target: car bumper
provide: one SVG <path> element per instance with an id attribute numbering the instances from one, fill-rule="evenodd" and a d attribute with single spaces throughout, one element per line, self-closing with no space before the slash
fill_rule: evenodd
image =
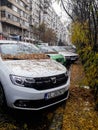
<path id="1" fill-rule="evenodd" d="M 68 98 L 69 94 L 69 93 L 68 89 L 64 94 L 53 98 L 47 100 L 43 99 L 33 100 L 21 100 L 21 99 L 16 101 L 14 104 L 14 108 L 17 109 L 32 110 L 41 110 L 52 106 L 59 103 L 64 101 Z"/>
<path id="2" fill-rule="evenodd" d="M 73 62 L 77 61 L 79 57 L 75 56 L 77 57 L 73 56 L 75 57 L 71 57 L 71 61 Z"/>
<path id="3" fill-rule="evenodd" d="M 68 56 L 65 57 L 67 61 L 73 62 L 78 60 L 79 57 L 75 56 L 72 56 L 68 57 L 70 56 L 66 57 Z"/>
<path id="4" fill-rule="evenodd" d="M 13 85 L 11 88 L 11 90 L 8 90 L 7 93 L 6 97 L 8 106 L 15 109 L 28 110 L 39 110 L 52 106 L 61 102 L 67 99 L 69 95 L 69 92 L 70 78 L 69 78 L 66 84 L 59 87 L 46 90 L 41 90 L 43 91 L 36 90 L 31 88 L 21 87 Z M 48 95 L 48 98 L 45 96 Z"/>

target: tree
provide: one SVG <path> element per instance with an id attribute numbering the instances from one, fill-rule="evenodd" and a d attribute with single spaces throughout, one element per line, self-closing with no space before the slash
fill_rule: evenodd
<path id="1" fill-rule="evenodd" d="M 72 33 L 71 40 L 75 45 L 76 43 L 76 46 L 84 47 L 88 45 L 89 45 L 89 40 L 87 36 L 89 35 L 88 27 L 88 23 L 86 21 L 84 24 L 77 21 L 73 23 L 71 29 L 72 29 L 71 32 Z"/>
<path id="2" fill-rule="evenodd" d="M 53 30 L 54 29 L 49 28 L 43 23 L 39 25 L 40 26 L 35 29 L 35 34 L 38 39 L 44 42 L 47 42 L 51 44 L 55 44 L 57 39 L 56 34 Z"/>
<path id="3" fill-rule="evenodd" d="M 47 30 L 45 32 L 43 40 L 45 42 L 47 42 L 51 44 L 55 44 L 56 42 L 57 37 L 56 39 L 56 34 L 51 28 L 47 28 Z"/>
<path id="4" fill-rule="evenodd" d="M 86 30 L 88 29 L 89 33 L 88 33 L 87 37 L 89 40 L 89 44 L 94 47 L 93 48 L 94 52 L 97 52 L 98 50 L 98 1 L 96 0 L 55 0 L 59 2 L 60 2 L 62 7 L 63 7 L 64 10 L 71 19 L 72 21 L 72 23 L 78 22 L 79 24 L 79 22 L 84 25 L 86 23 L 88 24 L 87 28 L 83 28 L 85 29 L 83 30 L 87 29 Z"/>
<path id="5" fill-rule="evenodd" d="M 85 73 L 87 77 L 88 81 L 90 87 L 95 89 L 95 94 L 97 101 L 96 106 L 98 111 L 98 0 L 57 0 L 62 3 L 61 4 L 65 11 L 72 20 L 71 32 L 72 36 L 71 35 L 72 42 L 76 44 L 78 47 L 78 51 L 80 55 L 82 63 L 84 67 Z M 67 5 L 66 7 L 66 2 L 68 2 Z M 71 8 L 71 12 L 70 10 Z"/>

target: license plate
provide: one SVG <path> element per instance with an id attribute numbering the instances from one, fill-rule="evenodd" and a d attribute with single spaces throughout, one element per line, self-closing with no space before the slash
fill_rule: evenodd
<path id="1" fill-rule="evenodd" d="M 75 57 L 72 57 L 71 60 L 75 60 Z"/>
<path id="2" fill-rule="evenodd" d="M 50 99 L 61 95 L 64 94 L 65 90 L 64 88 L 62 89 L 48 93 L 45 94 L 44 98 L 46 99 Z"/>

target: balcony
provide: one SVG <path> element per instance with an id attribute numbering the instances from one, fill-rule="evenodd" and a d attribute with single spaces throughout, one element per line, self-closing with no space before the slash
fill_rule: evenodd
<path id="1" fill-rule="evenodd" d="M 28 22 L 28 19 L 22 16 L 16 12 L 9 8 L 5 6 L 2 6 L 0 9 L 2 11 L 8 12 L 10 14 L 18 18 L 20 18 L 25 21 Z"/>
<path id="2" fill-rule="evenodd" d="M 20 26 L 20 21 L 27 22 L 25 21 L 24 21 L 21 19 L 3 10 L 1 12 L 1 20 L 2 22 L 10 24 L 24 29 L 28 29 L 30 27 L 28 26 L 24 25 L 26 24 L 21 24 Z M 28 24 L 29 26 L 29 23 Z"/>
<path id="3" fill-rule="evenodd" d="M 19 4 L 12 0 L 7 0 L 18 8 L 22 10 L 28 14 L 30 13 L 29 9 L 26 8 L 29 7 L 29 4 L 27 7 L 27 3 L 26 6 L 23 7 L 19 5 Z"/>

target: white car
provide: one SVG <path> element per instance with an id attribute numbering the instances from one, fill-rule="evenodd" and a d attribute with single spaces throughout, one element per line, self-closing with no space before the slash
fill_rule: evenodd
<path id="1" fill-rule="evenodd" d="M 37 45 L 38 49 L 43 53 L 44 53 L 49 57 L 54 60 L 55 60 L 60 63 L 64 65 L 66 65 L 66 61 L 65 56 L 64 56 L 60 54 L 58 54 L 58 52 L 53 49 L 52 46 L 45 46 Z"/>
<path id="2" fill-rule="evenodd" d="M 45 54 L 38 54 L 38 50 L 34 46 L 27 43 L 18 42 L 14 41 L 0 40 L 0 105 L 1 107 L 6 104 L 7 106 L 15 109 L 28 110 L 40 110 L 51 106 L 61 102 L 67 99 L 69 95 L 70 76 L 67 70 L 64 66 L 57 62 L 46 57 Z"/>
<path id="3" fill-rule="evenodd" d="M 72 62 L 76 62 L 74 61 L 78 60 L 79 57 L 78 54 L 66 51 L 67 52 L 61 52 L 63 51 L 59 52 L 59 54 L 62 54 L 66 59 L 67 60 L 71 61 Z"/>
<path id="4" fill-rule="evenodd" d="M 72 62 L 76 62 L 74 61 L 78 60 L 79 56 L 77 53 L 74 53 L 70 51 L 66 50 L 66 48 L 62 46 L 53 46 L 52 48 L 60 54 L 62 54 L 66 59 L 66 61 L 74 63 Z"/>

